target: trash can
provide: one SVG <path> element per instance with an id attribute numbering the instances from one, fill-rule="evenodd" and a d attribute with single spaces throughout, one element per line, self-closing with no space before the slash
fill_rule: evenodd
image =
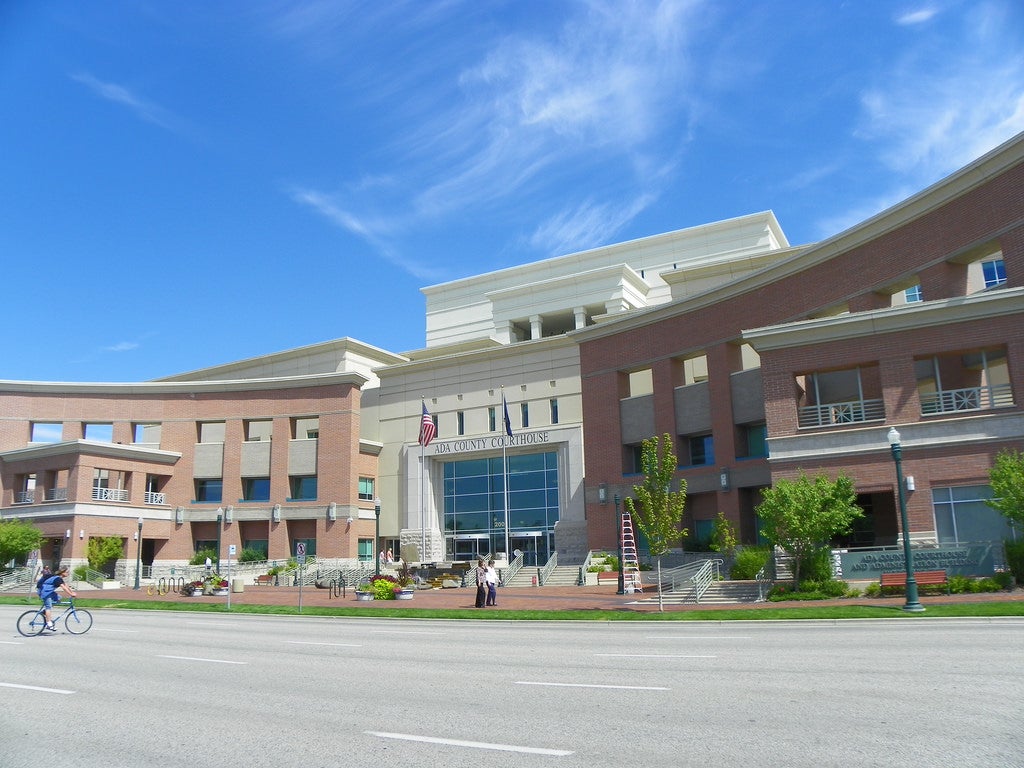
<path id="1" fill-rule="evenodd" d="M 244 592 L 244 578 L 232 578 L 232 593 L 240 593 Z"/>

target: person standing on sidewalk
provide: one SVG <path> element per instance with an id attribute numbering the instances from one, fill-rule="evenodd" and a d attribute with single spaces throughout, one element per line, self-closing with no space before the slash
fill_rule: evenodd
<path id="1" fill-rule="evenodd" d="M 485 607 L 485 603 L 487 592 L 486 571 L 485 564 L 482 558 L 479 558 L 476 573 L 476 586 L 477 588 L 475 606 L 477 608 Z"/>
<path id="2" fill-rule="evenodd" d="M 485 573 L 485 578 L 487 590 L 486 603 L 487 606 L 496 606 L 496 589 L 498 581 L 498 576 L 495 567 L 495 562 L 492 558 L 487 565 Z"/>

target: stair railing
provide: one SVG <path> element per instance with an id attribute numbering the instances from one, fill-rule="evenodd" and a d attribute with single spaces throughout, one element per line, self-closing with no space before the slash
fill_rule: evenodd
<path id="1" fill-rule="evenodd" d="M 552 553 L 552 554 L 546 564 L 542 568 L 538 569 L 538 582 L 539 586 L 544 586 L 557 565 L 557 551 Z"/>
<path id="2" fill-rule="evenodd" d="M 714 583 L 720 580 L 720 569 L 724 561 L 720 559 L 712 559 L 705 561 L 704 565 L 693 578 L 695 598 L 698 605 L 701 598 L 713 582 Z"/>
<path id="3" fill-rule="evenodd" d="M 593 555 L 593 550 L 589 550 L 583 563 L 579 569 L 578 586 L 586 586 L 586 575 L 589 571 L 589 569 Z"/>
<path id="4" fill-rule="evenodd" d="M 499 576 L 502 586 L 510 584 L 516 575 L 523 566 L 524 560 L 524 553 L 520 552 L 502 572 Z"/>

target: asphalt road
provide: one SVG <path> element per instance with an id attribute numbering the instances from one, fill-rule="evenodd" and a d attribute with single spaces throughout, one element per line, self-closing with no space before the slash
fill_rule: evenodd
<path id="1" fill-rule="evenodd" d="M 629 623 L 469 622 L 426 620 L 215 615 L 98 610 L 90 633 L 22 638 L 13 627 L 22 607 L 0 605 L 0 767 L 34 764 L 105 768 L 124 766 L 312 767 L 355 766 L 749 766 L 987 766 L 1023 766 L 1024 619 L 930 619 L 918 621 Z"/>

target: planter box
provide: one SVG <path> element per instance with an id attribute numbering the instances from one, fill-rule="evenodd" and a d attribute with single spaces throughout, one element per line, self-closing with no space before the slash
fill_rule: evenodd
<path id="1" fill-rule="evenodd" d="M 403 590 L 394 594 L 397 600 L 409 600 L 413 599 L 414 594 L 414 590 Z"/>
<path id="2" fill-rule="evenodd" d="M 374 599 L 374 594 L 371 592 L 355 592 L 357 601 L 369 601 Z"/>

